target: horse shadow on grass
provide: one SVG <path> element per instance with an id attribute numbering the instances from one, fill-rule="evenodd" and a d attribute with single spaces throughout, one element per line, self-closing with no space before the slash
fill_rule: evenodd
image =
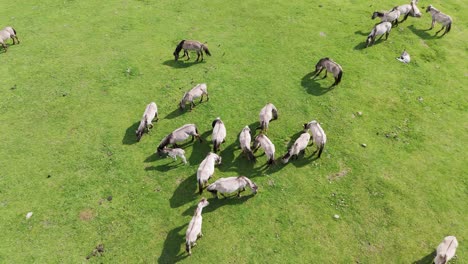
<path id="1" fill-rule="evenodd" d="M 327 88 L 322 88 L 318 82 L 314 79 L 312 78 L 315 74 L 315 72 L 310 72 L 303 77 L 301 81 L 301 85 L 306 89 L 308 93 L 316 96 L 320 96 L 330 91 L 335 87 L 331 86 Z"/>
<path id="2" fill-rule="evenodd" d="M 186 112 L 182 110 L 178 107 L 177 108 L 167 115 L 166 115 L 164 119 L 173 119 L 182 115 Z"/>
<path id="3" fill-rule="evenodd" d="M 208 201 L 209 201 L 209 205 L 203 209 L 203 214 L 207 214 L 215 211 L 219 208 L 223 206 L 236 206 L 242 204 L 256 195 L 252 193 L 244 195 L 243 196 L 241 192 L 241 197 L 239 197 L 235 194 L 226 195 L 226 198 L 224 198 L 219 194 L 218 194 L 220 198 L 217 198 L 212 194 L 206 191 L 204 191 L 203 195 L 199 197 L 207 197 Z M 181 214 L 184 216 L 193 216 L 194 212 L 198 205 L 194 205 L 186 210 Z M 250 192 L 250 189 L 246 188 L 246 190 L 244 193 Z"/>
<path id="4" fill-rule="evenodd" d="M 189 255 L 184 252 L 179 254 L 181 246 L 185 243 L 185 237 L 184 233 L 180 233 L 188 224 L 184 224 L 169 231 L 164 242 L 163 248 L 160 256 L 158 259 L 158 263 L 164 264 L 169 263 L 176 263 L 184 259 Z"/>
<path id="5" fill-rule="evenodd" d="M 163 65 L 173 67 L 171 68 L 176 68 L 178 69 L 182 68 L 186 68 L 203 63 L 205 63 L 204 61 L 200 62 L 192 61 L 191 62 L 180 60 L 176 61 L 172 59 L 170 60 L 166 60 L 168 61 L 163 62 Z"/>
<path id="6" fill-rule="evenodd" d="M 432 35 L 428 33 L 428 29 L 424 30 L 415 28 L 414 25 L 409 25 L 411 26 L 406 27 L 410 30 L 416 35 L 421 38 L 427 40 L 432 39 L 439 38 L 442 36 Z"/>
<path id="7" fill-rule="evenodd" d="M 211 131 L 207 131 L 200 135 L 200 137 L 202 140 L 202 142 L 194 142 L 191 156 L 187 159 L 190 164 L 200 164 L 201 162 L 207 155 L 211 151 L 211 147 L 209 143 L 208 136 L 211 135 Z"/>
<path id="8" fill-rule="evenodd" d="M 188 177 L 180 183 L 179 184 L 173 194 L 169 201 L 171 208 L 176 208 L 181 206 L 187 203 L 197 199 L 197 194 L 196 196 L 195 190 L 197 186 L 197 177 L 196 173 Z"/>
<path id="9" fill-rule="evenodd" d="M 434 259 L 436 255 L 436 250 L 433 250 L 432 252 L 420 259 L 416 261 L 412 262 L 412 264 L 432 264 Z"/>
<path id="10" fill-rule="evenodd" d="M 136 131 L 138 128 L 140 121 L 136 122 L 126 129 L 125 135 L 124 136 L 122 140 L 122 144 L 127 145 L 131 145 L 137 143 L 136 132 Z"/>

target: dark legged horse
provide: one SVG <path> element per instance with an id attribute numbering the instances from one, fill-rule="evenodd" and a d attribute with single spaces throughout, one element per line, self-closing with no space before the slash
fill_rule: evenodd
<path id="1" fill-rule="evenodd" d="M 187 60 L 191 60 L 189 55 L 188 50 L 195 50 L 197 54 L 197 60 L 198 62 L 201 54 L 201 61 L 203 61 L 203 53 L 204 51 L 207 55 L 211 56 L 211 54 L 208 49 L 208 47 L 204 44 L 198 41 L 190 40 L 182 40 L 178 45 L 175 50 L 173 54 L 176 62 L 179 58 L 179 54 L 182 49 L 184 50 L 184 54 L 182 58 L 186 56 L 187 56 Z"/>
<path id="2" fill-rule="evenodd" d="M 319 60 L 315 67 L 317 69 L 315 70 L 313 78 L 317 77 L 324 69 L 326 69 L 325 74 L 325 75 L 322 79 L 326 78 L 327 77 L 327 73 L 329 72 L 333 73 L 335 80 L 331 87 L 332 87 L 339 84 L 341 80 L 343 72 L 342 67 L 338 64 L 332 60 L 328 58 L 323 58 Z"/>

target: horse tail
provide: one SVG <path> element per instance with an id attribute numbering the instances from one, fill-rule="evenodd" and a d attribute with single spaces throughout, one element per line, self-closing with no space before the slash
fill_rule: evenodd
<path id="1" fill-rule="evenodd" d="M 202 47 L 204 51 L 207 55 L 211 56 L 211 53 L 209 51 L 207 46 L 203 44 Z"/>
<path id="2" fill-rule="evenodd" d="M 188 241 L 186 241 L 186 251 L 190 256 L 191 254 L 191 249 L 190 242 Z"/>
<path id="3" fill-rule="evenodd" d="M 216 153 L 219 148 L 220 144 L 219 142 L 215 140 L 214 142 L 213 140 L 213 152 Z"/>
<path id="4" fill-rule="evenodd" d="M 15 35 L 17 34 L 15 29 L 12 27 L 12 29 Z"/>
<path id="5" fill-rule="evenodd" d="M 319 159 L 321 155 L 324 148 L 324 144 L 321 144 L 319 147 L 318 157 Z"/>
<path id="6" fill-rule="evenodd" d="M 253 153 L 252 150 L 247 150 L 248 159 L 254 161 L 252 162 L 256 162 L 256 158 Z"/>
<path id="7" fill-rule="evenodd" d="M 447 26 L 447 28 L 445 33 L 448 33 L 450 31 L 452 22 L 450 22 Z"/>
<path id="8" fill-rule="evenodd" d="M 198 180 L 199 194 L 201 195 L 203 192 L 203 183 L 201 179 Z"/>
<path id="9" fill-rule="evenodd" d="M 341 69 L 340 72 L 339 72 L 336 80 L 336 84 L 337 86 L 340 82 L 343 74 L 343 72 Z"/>

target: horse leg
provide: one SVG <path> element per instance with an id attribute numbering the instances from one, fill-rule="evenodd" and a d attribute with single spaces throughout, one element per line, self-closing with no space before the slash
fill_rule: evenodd
<path id="1" fill-rule="evenodd" d="M 199 102 L 200 103 L 202 103 L 203 99 L 203 93 Z"/>
<path id="2" fill-rule="evenodd" d="M 4 51 L 7 52 L 7 48 L 8 48 L 6 44 L 5 43 L 1 43 L 2 47 L 6 50 Z"/>
<path id="3" fill-rule="evenodd" d="M 323 70 L 323 68 L 321 68 L 318 72 L 316 69 L 316 72 L 314 76 L 311 78 L 313 79 L 320 74 Z"/>
<path id="4" fill-rule="evenodd" d="M 186 61 L 187 59 L 187 61 L 190 60 L 189 52 L 185 50 L 187 57 Z"/>
<path id="5" fill-rule="evenodd" d="M 324 148 L 322 145 L 319 149 L 318 156 L 319 159 Z"/>
<path id="6" fill-rule="evenodd" d="M 435 20 L 433 17 L 432 21 L 431 26 L 428 30 L 432 30 L 435 24 Z"/>
<path id="7" fill-rule="evenodd" d="M 200 57 L 200 52 L 199 51 L 195 51 L 197 52 L 197 57 L 196 62 L 198 62 Z"/>
<path id="8" fill-rule="evenodd" d="M 445 26 L 441 26 L 443 27 L 438 31 L 437 31 L 435 35 L 436 35 L 445 28 Z"/>
<path id="9" fill-rule="evenodd" d="M 408 13 L 404 16 L 403 20 L 399 21 L 399 23 L 401 23 L 405 21 L 409 15 L 409 13 Z"/>
<path id="10" fill-rule="evenodd" d="M 388 39 L 389 33 L 390 32 L 386 32 L 385 37 L 386 35 L 385 40 L 387 40 Z"/>
<path id="11" fill-rule="evenodd" d="M 325 74 L 323 78 L 322 76 L 322 79 L 326 78 L 328 73 L 327 69 L 326 71 L 325 69 Z"/>

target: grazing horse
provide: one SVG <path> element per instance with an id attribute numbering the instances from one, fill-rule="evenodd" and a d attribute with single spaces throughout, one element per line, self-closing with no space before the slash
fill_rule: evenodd
<path id="1" fill-rule="evenodd" d="M 178 147 L 176 143 L 179 142 L 186 140 L 189 136 L 192 136 L 192 141 L 191 139 L 192 143 L 195 137 L 201 142 L 202 142 L 202 140 L 195 125 L 193 124 L 187 124 L 175 130 L 164 138 L 160 143 L 157 149 L 157 153 L 161 156 L 163 152 L 164 147 L 165 147 L 171 143 L 174 147 Z"/>
<path id="2" fill-rule="evenodd" d="M 410 16 L 418 18 L 420 18 L 422 15 L 420 11 L 416 5 L 418 1 L 413 0 L 409 3 L 411 4 L 407 4 L 399 6 L 396 7 L 397 10 L 400 11 L 400 16 L 404 16 L 402 20 L 400 21 L 398 21 L 398 23 L 402 23 L 403 22 Z"/>
<path id="3" fill-rule="evenodd" d="M 239 139 L 240 145 L 241 148 L 243 153 L 247 155 L 248 160 L 256 161 L 256 158 L 253 153 L 250 146 L 251 142 L 250 128 L 247 126 L 245 126 L 239 135 Z"/>
<path id="4" fill-rule="evenodd" d="M 201 83 L 203 84 L 198 84 L 189 91 L 185 93 L 183 97 L 180 102 L 179 106 L 181 110 L 185 109 L 185 105 L 188 101 L 190 104 L 190 109 L 191 111 L 193 107 L 195 107 L 194 99 L 201 97 L 199 102 L 202 103 L 204 94 L 206 97 L 206 101 L 210 100 L 209 99 L 208 93 L 207 91 L 207 87 L 206 83 Z"/>
<path id="5" fill-rule="evenodd" d="M 158 110 L 157 106 L 154 102 L 150 102 L 152 103 L 148 104 L 144 112 L 138 128 L 136 131 L 137 141 L 139 142 L 145 131 L 146 128 L 149 132 L 149 129 L 153 128 L 153 126 L 152 122 L 155 118 L 157 123 L 158 119 Z"/>
<path id="6" fill-rule="evenodd" d="M 437 254 L 433 261 L 436 264 L 446 264 L 455 254 L 456 250 L 458 246 L 458 242 L 455 236 L 448 236 L 444 238 L 444 239 L 439 245 L 437 248 Z"/>
<path id="7" fill-rule="evenodd" d="M 318 158 L 320 158 L 322 152 L 325 146 L 327 140 L 326 135 L 324 131 L 316 120 L 311 121 L 311 122 L 304 124 L 304 128 L 307 132 L 309 129 L 312 134 L 313 143 L 315 143 L 316 144 L 318 148 L 314 153 L 318 151 Z"/>
<path id="8" fill-rule="evenodd" d="M 390 22 L 382 22 L 378 24 L 374 26 L 374 27 L 368 36 L 366 42 L 366 48 L 370 46 L 368 45 L 373 45 L 377 36 L 382 35 L 379 39 L 380 40 L 383 36 L 384 33 L 386 35 L 385 39 L 388 39 L 389 34 L 391 30 L 392 26 Z"/>
<path id="9" fill-rule="evenodd" d="M 204 44 L 198 41 L 192 40 L 182 40 L 177 46 L 173 54 L 176 62 L 179 58 L 179 54 L 182 49 L 184 50 L 184 54 L 181 58 L 187 56 L 187 60 L 191 60 L 189 55 L 188 50 L 195 50 L 197 54 L 197 60 L 198 62 L 201 54 L 201 61 L 203 61 L 203 50 L 207 55 L 211 56 L 211 54 L 208 49 L 208 47 Z"/>
<path id="10" fill-rule="evenodd" d="M 304 151 L 305 151 L 306 147 L 307 147 L 311 137 L 309 133 L 307 132 L 306 132 L 301 134 L 299 138 L 297 139 L 293 145 L 288 151 L 282 158 L 282 161 L 285 165 L 289 160 L 290 158 L 295 157 L 297 160 L 298 154 Z"/>
<path id="11" fill-rule="evenodd" d="M 202 231 L 202 212 L 203 208 L 210 204 L 209 203 L 205 198 L 202 198 L 198 204 L 193 217 L 192 218 L 188 226 L 188 228 L 186 232 L 186 251 L 190 257 L 192 253 L 190 248 L 196 245 L 196 241 L 198 238 L 203 236 Z"/>
<path id="12" fill-rule="evenodd" d="M 165 147 L 162 149 L 162 153 L 164 153 L 171 157 L 175 160 L 177 160 L 177 156 L 179 156 L 182 160 L 184 164 L 187 164 L 187 161 L 185 156 L 185 152 L 183 149 L 179 148 L 169 148 Z"/>
<path id="13" fill-rule="evenodd" d="M 5 42 L 9 39 L 11 38 L 13 41 L 13 45 L 18 44 L 20 44 L 20 42 L 17 37 L 15 29 L 11 27 L 5 27 L 4 29 L 0 30 L 0 43 L 5 50 L 6 53 L 8 47 Z M 16 38 L 16 43 L 15 41 Z"/>
<path id="14" fill-rule="evenodd" d="M 322 79 L 326 78 L 327 77 L 327 73 L 330 72 L 334 75 L 335 81 L 332 85 L 331 87 L 338 85 L 340 83 L 343 73 L 342 67 L 337 63 L 330 59 L 330 58 L 326 57 L 319 60 L 317 64 L 315 66 L 315 70 L 313 78 L 317 77 L 324 70 L 322 69 L 326 69 L 324 77 Z"/>
<path id="15" fill-rule="evenodd" d="M 258 188 L 256 184 L 251 181 L 251 180 L 244 176 L 239 176 L 237 177 L 233 177 L 221 178 L 216 181 L 208 186 L 207 190 L 212 193 L 218 198 L 218 192 L 225 198 L 226 198 L 225 194 L 233 193 L 237 191 L 237 197 L 240 197 L 240 193 L 244 191 L 246 186 L 250 188 L 255 195 Z"/>
<path id="16" fill-rule="evenodd" d="M 393 24 L 391 25 L 398 26 L 398 19 L 400 16 L 400 11 L 398 10 L 398 6 L 396 6 L 389 12 L 374 12 L 371 18 L 374 19 L 378 16 L 381 20 L 381 22 L 389 22 Z"/>
<path id="17" fill-rule="evenodd" d="M 219 151 L 220 149 L 220 145 L 225 142 L 226 133 L 226 129 L 224 124 L 222 120 L 218 117 L 212 123 L 213 130 L 212 134 L 213 152 L 215 153 Z"/>
<path id="18" fill-rule="evenodd" d="M 276 120 L 278 117 L 278 112 L 276 108 L 272 103 L 268 103 L 268 104 L 264 106 L 261 110 L 259 115 L 260 125 L 257 129 L 261 129 L 261 131 L 265 131 L 268 129 L 269 123 L 272 120 Z"/>
<path id="19" fill-rule="evenodd" d="M 270 165 L 274 163 L 275 146 L 267 136 L 263 134 L 259 134 L 255 139 L 253 145 L 253 152 L 255 153 L 258 149 L 261 146 L 264 150 L 264 151 L 268 158 L 267 164 Z"/>
<path id="20" fill-rule="evenodd" d="M 429 5 L 426 10 L 426 13 L 430 12 L 432 16 L 432 22 L 431 26 L 428 30 L 434 29 L 433 28 L 436 22 L 442 24 L 442 28 L 438 31 L 437 30 L 436 35 L 445 28 L 445 29 L 444 33 L 440 36 L 443 36 L 450 31 L 452 23 L 452 18 L 449 16 L 441 12 L 435 8 L 431 5 Z"/>
<path id="21" fill-rule="evenodd" d="M 220 165 L 222 160 L 220 156 L 214 153 L 208 153 L 208 154 L 198 167 L 197 174 L 197 179 L 199 191 L 200 196 L 201 195 L 203 191 L 205 184 L 209 182 L 207 181 L 212 177 L 214 173 L 214 169 L 215 165 Z"/>

